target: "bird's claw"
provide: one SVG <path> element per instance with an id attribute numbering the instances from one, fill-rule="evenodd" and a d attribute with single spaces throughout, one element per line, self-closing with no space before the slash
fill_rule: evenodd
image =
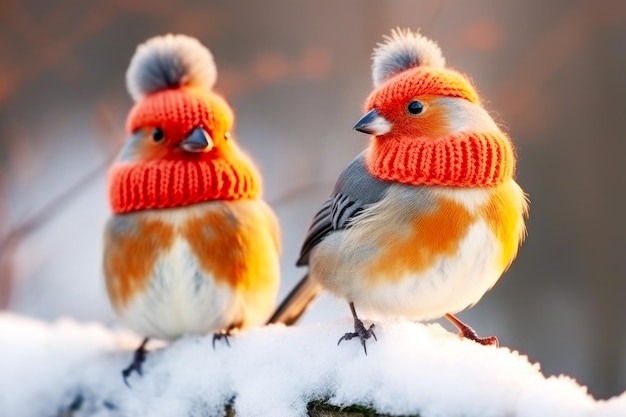
<path id="1" fill-rule="evenodd" d="M 216 333 L 213 335 L 212 344 L 214 351 L 216 347 L 216 341 L 224 339 L 224 342 L 225 340 L 227 346 L 230 347 L 229 336 L 232 336 L 231 335 L 230 331 L 226 330 L 225 331 L 221 331 Z"/>
<path id="2" fill-rule="evenodd" d="M 478 343 L 483 345 L 499 347 L 499 341 L 497 337 L 495 336 L 491 336 L 483 338 L 478 337 L 475 339 L 471 339 Z"/>
<path id="3" fill-rule="evenodd" d="M 132 388 L 128 381 L 128 379 L 132 374 L 134 370 L 139 376 L 143 376 L 142 365 L 146 358 L 145 342 L 135 351 L 134 355 L 133 360 L 129 366 L 122 370 L 122 374 L 125 385 L 129 388 Z"/>
<path id="4" fill-rule="evenodd" d="M 369 328 L 366 329 L 363 323 L 360 319 L 355 319 L 354 327 L 355 331 L 346 333 L 339 339 L 337 345 L 338 345 L 344 340 L 348 341 L 356 337 L 360 338 L 361 345 L 363 346 L 365 354 L 367 355 L 366 340 L 372 337 L 377 341 L 377 338 L 373 330 L 376 326 L 372 323 Z"/>
<path id="5" fill-rule="evenodd" d="M 448 313 L 444 315 L 459 331 L 459 336 L 473 341 L 478 343 L 482 345 L 499 347 L 499 342 L 496 336 L 491 336 L 483 338 L 479 337 L 475 331 L 469 326 L 464 323 L 452 314 Z"/>
<path id="6" fill-rule="evenodd" d="M 470 327 L 465 328 L 460 330 L 459 336 L 463 337 L 478 343 L 482 345 L 499 347 L 499 339 L 495 336 L 491 336 L 482 338 L 478 336 L 476 332 Z"/>
<path id="7" fill-rule="evenodd" d="M 132 388 L 133 387 L 129 384 L 128 379 L 134 370 L 135 371 L 136 371 L 138 375 L 142 376 L 142 374 L 141 365 L 137 365 L 136 366 L 134 362 L 126 368 L 122 370 L 123 381 L 128 388 Z"/>

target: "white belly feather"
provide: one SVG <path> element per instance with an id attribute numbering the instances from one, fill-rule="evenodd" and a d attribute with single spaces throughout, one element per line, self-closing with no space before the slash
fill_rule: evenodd
<path id="1" fill-rule="evenodd" d="M 425 320 L 440 317 L 447 313 L 456 313 L 474 304 L 496 283 L 503 271 L 501 263 L 502 248 L 490 227 L 480 218 L 473 222 L 460 241 L 455 255 L 440 255 L 427 270 L 391 279 L 368 279 L 367 273 L 370 262 L 379 250 L 371 240 L 372 231 L 384 228 L 392 233 L 404 233 L 408 225 L 402 216 L 415 216 L 415 210 L 427 210 L 432 209 L 427 200 L 439 195 L 463 205 L 472 216 L 489 200 L 491 190 L 487 189 L 458 189 L 429 187 L 428 194 L 419 206 L 413 202 L 408 188 L 404 186 L 394 186 L 380 203 L 370 209 L 349 228 L 330 234 L 311 251 L 310 276 L 331 292 L 354 303 L 358 310 L 380 317 L 396 316 L 416 320 Z M 525 205 L 523 192 L 512 180 L 508 185 L 518 190 L 520 208 Z M 520 228 L 523 228 L 522 213 L 520 209 Z"/>
<path id="2" fill-rule="evenodd" d="M 186 240 L 179 237 L 168 252 L 162 255 L 157 262 L 144 293 L 134 298 L 121 313 L 121 318 L 132 328 L 141 334 L 152 337 L 171 339 L 184 334 L 204 334 L 221 330 L 237 320 L 236 314 L 241 311 L 240 300 L 228 286 L 216 283 L 212 276 L 202 271 Z"/>
<path id="3" fill-rule="evenodd" d="M 476 303 L 498 280 L 502 272 L 497 266 L 500 253 L 500 247 L 492 233 L 484 221 L 478 221 L 470 227 L 465 238 L 461 241 L 456 257 L 442 257 L 428 270 L 420 274 L 409 274 L 392 283 L 386 283 L 368 287 L 367 292 L 358 287 L 354 295 L 359 300 L 358 305 L 366 311 L 370 311 L 375 315 L 383 311 L 385 316 L 395 316 L 418 320 L 425 320 L 440 317 L 447 313 L 456 313 Z"/>

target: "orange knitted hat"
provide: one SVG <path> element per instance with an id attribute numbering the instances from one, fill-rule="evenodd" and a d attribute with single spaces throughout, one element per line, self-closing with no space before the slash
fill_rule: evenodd
<path id="1" fill-rule="evenodd" d="M 216 70 L 211 53 L 196 40 L 182 35 L 168 35 L 153 38 L 138 47 L 127 72 L 127 87 L 136 102 L 127 118 L 127 130 L 132 135 L 109 172 L 109 194 L 112 210 L 116 213 L 125 213 L 139 210 L 176 207 L 211 200 L 231 200 L 257 197 L 261 190 L 261 179 L 253 164 L 240 152 L 228 133 L 233 123 L 233 113 L 225 100 L 211 90 L 216 78 Z M 206 149 L 191 151 L 183 150 L 183 142 L 193 136 L 206 143 Z M 157 137 L 146 136 L 144 129 L 158 130 Z M 163 137 L 168 139 L 157 144 L 144 142 L 160 141 Z"/>
<path id="2" fill-rule="evenodd" d="M 458 72 L 447 68 L 427 67 L 420 66 L 408 69 L 396 75 L 394 75 L 381 86 L 368 98 L 367 107 L 371 108 L 375 107 L 377 103 L 390 100 L 401 100 L 408 96 L 415 97 L 421 95 L 432 95 L 454 97 L 465 99 L 476 104 L 480 104 L 479 96 L 472 85 L 465 76 Z"/>
<path id="3" fill-rule="evenodd" d="M 179 88 L 162 90 L 145 97 L 134 105 L 128 115 L 126 124 L 128 133 L 132 133 L 143 126 L 160 126 L 169 137 L 181 138 L 195 127 L 201 126 L 209 132 L 218 131 L 225 132 L 232 126 L 234 119 L 233 112 L 223 98 L 214 93 L 191 87 L 181 87 Z"/>
<path id="4" fill-rule="evenodd" d="M 414 138 L 391 134 L 374 137 L 367 158 L 367 167 L 371 174 L 380 179 L 416 185 L 439 185 L 468 187 L 497 185 L 511 178 L 515 169 L 515 154 L 509 139 L 502 131 L 462 131 L 446 137 L 428 137 Z M 375 88 L 366 101 L 365 110 L 370 110 L 384 107 L 388 103 L 400 103 L 404 106 L 416 97 L 429 95 L 464 99 L 475 105 L 480 106 L 479 96 L 468 78 L 461 73 L 445 67 L 445 60 L 438 46 L 432 41 L 419 34 L 408 31 L 396 30 L 374 50 L 372 70 Z"/>

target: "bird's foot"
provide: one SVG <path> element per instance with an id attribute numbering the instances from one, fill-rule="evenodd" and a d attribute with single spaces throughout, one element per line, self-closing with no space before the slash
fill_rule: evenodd
<path id="1" fill-rule="evenodd" d="M 479 337 L 475 331 L 469 326 L 462 322 L 457 318 L 451 314 L 446 314 L 446 318 L 452 322 L 459 330 L 459 336 L 463 337 L 476 342 L 483 345 L 489 346 L 493 346 L 498 347 L 499 343 L 497 336 L 491 336 L 483 338 Z"/>
<path id="2" fill-rule="evenodd" d="M 480 344 L 489 346 L 493 346 L 498 347 L 499 343 L 497 336 L 490 336 L 482 338 L 478 336 L 476 332 L 470 327 L 466 327 L 465 329 L 460 329 L 459 336 L 472 340 Z"/>
<path id="3" fill-rule="evenodd" d="M 232 332 L 231 328 L 226 330 L 222 330 L 218 332 L 214 333 L 212 343 L 213 349 L 217 348 L 216 347 L 216 341 L 221 340 L 223 339 L 228 347 L 230 347 L 229 337 L 232 336 Z"/>
<path id="4" fill-rule="evenodd" d="M 135 371 L 138 375 L 142 376 L 142 365 L 146 358 L 147 350 L 146 352 L 145 346 L 149 339 L 145 338 L 141 344 L 136 350 L 134 354 L 133 360 L 129 366 L 122 370 L 122 374 L 124 382 L 128 386 L 126 387 L 132 388 L 128 382 L 128 377 Z"/>
<path id="5" fill-rule="evenodd" d="M 345 340 L 347 341 L 357 337 L 359 338 L 364 349 L 365 354 L 367 355 L 366 340 L 372 337 L 377 341 L 377 338 L 373 330 L 375 326 L 373 323 L 370 327 L 366 329 L 362 321 L 355 317 L 354 326 L 355 331 L 353 332 L 345 333 L 339 340 L 337 344 L 338 345 Z"/>

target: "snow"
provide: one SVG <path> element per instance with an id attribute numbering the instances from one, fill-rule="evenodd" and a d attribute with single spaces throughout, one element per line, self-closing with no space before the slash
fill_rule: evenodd
<path id="1" fill-rule="evenodd" d="M 99 324 L 81 323 L 66 319 L 50 324 L 4 312 L 0 318 L 0 416 L 62 416 L 70 408 L 74 410 L 72 416 L 203 416 L 224 415 L 224 404 L 231 404 L 237 416 L 306 416 L 307 402 L 323 399 L 336 406 L 363 405 L 391 415 L 419 415 L 423 417 L 473 416 L 550 417 L 626 417 L 626 393 L 606 401 L 596 401 L 575 381 L 565 376 L 545 377 L 525 356 L 505 348 L 486 347 L 460 338 L 436 324 L 393 322 L 376 323 L 377 341 L 369 340 L 367 357 L 356 339 L 337 345 L 338 338 L 353 326 L 350 319 L 292 327 L 275 326 L 254 329 L 232 336 L 230 348 L 221 340 L 213 350 L 211 336 L 182 338 L 169 345 L 159 342 L 150 343 L 143 377 L 133 375 L 130 379 L 131 389 L 124 385 L 120 372 L 129 362 L 140 339 L 127 332 L 109 329 Z"/>

